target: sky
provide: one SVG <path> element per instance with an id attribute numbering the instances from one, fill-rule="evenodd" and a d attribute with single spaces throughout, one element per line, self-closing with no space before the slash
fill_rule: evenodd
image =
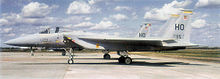
<path id="1" fill-rule="evenodd" d="M 193 14 L 192 19 L 190 25 L 193 27 L 190 41 L 193 43 L 203 45 L 203 46 L 220 47 L 220 0 L 1 0 L 0 13 L 0 46 L 3 47 L 8 46 L 2 43 L 8 40 L 30 34 L 35 34 L 44 29 L 49 27 L 53 29 L 58 26 L 65 31 L 72 31 L 79 34 L 84 34 L 97 35 L 97 34 L 114 36 L 127 37 L 134 37 L 138 31 L 142 23 L 147 22 L 152 24 L 151 31 L 150 30 L 152 37 L 156 34 L 158 30 L 166 21 L 169 17 L 170 14 L 175 14 L 184 9 L 193 10 Z"/>

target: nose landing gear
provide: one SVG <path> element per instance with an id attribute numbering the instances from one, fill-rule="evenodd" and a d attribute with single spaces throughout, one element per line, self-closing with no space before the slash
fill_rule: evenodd
<path id="1" fill-rule="evenodd" d="M 68 53 L 69 58 L 67 62 L 69 63 L 67 64 L 73 64 L 74 63 L 73 56 L 74 56 L 72 52 L 72 48 L 70 48 L 69 51 L 67 49 L 63 49 Z"/>

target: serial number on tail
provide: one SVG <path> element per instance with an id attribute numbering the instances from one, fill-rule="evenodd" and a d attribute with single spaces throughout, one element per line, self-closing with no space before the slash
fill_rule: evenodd
<path id="1" fill-rule="evenodd" d="M 184 39 L 184 34 L 174 34 L 173 37 L 177 39 Z"/>

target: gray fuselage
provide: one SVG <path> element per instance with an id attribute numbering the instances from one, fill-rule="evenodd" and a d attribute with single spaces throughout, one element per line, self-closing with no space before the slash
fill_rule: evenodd
<path id="1" fill-rule="evenodd" d="M 21 37 L 16 38 L 5 42 L 5 44 L 10 45 L 16 46 L 31 47 L 40 47 L 55 48 L 63 48 L 67 46 L 63 43 L 63 34 L 61 33 L 53 33 L 51 34 L 34 34 Z"/>

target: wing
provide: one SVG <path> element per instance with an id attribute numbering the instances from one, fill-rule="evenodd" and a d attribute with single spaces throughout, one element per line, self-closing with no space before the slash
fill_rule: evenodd
<path id="1" fill-rule="evenodd" d="M 173 48 L 193 46 L 195 46 L 195 44 L 182 43 L 178 43 L 177 41 L 173 39 L 169 39 L 147 38 L 110 38 L 100 37 L 102 38 L 94 37 L 77 37 L 72 36 L 72 39 L 69 40 L 76 40 L 73 42 L 80 46 L 86 49 L 93 49 L 110 50 L 121 50 L 136 51 L 153 50 L 162 50 L 166 48 L 166 49 Z"/>
<path id="2" fill-rule="evenodd" d="M 95 38 L 89 37 L 78 37 L 78 42 L 79 40 L 78 44 L 88 49 L 96 49 L 113 50 L 139 50 L 154 49 L 151 47 L 161 47 L 163 46 L 163 42 L 167 41 L 172 42 L 176 42 L 172 39 L 163 39 L 147 38 L 101 38 L 93 37 Z"/>
<path id="3" fill-rule="evenodd" d="M 172 41 L 172 39 L 167 40 L 169 39 L 160 39 L 146 38 L 148 39 L 144 38 L 99 38 L 85 37 L 79 37 L 79 39 L 90 42 L 106 43 L 116 44 L 120 44 L 133 45 L 149 45 L 158 46 L 162 46 L 162 42 L 165 41 Z"/>

